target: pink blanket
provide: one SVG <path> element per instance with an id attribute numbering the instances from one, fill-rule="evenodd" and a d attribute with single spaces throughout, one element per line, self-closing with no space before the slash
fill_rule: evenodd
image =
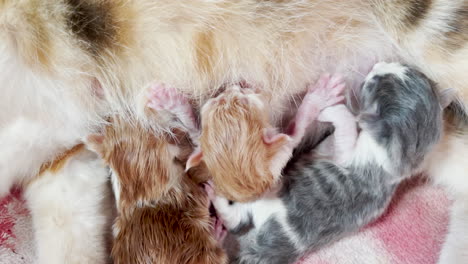
<path id="1" fill-rule="evenodd" d="M 390 263 L 427 264 L 435 263 L 447 230 L 449 201 L 441 189 L 422 182 L 416 179 L 405 183 L 399 190 L 386 214 L 377 221 L 356 234 L 347 237 L 303 259 L 300 264 L 377 264 Z M 0 201 L 0 264 L 14 264 L 33 263 L 34 255 L 34 247 L 32 241 L 32 233 L 31 220 L 19 191 L 14 191 L 10 196 Z"/>

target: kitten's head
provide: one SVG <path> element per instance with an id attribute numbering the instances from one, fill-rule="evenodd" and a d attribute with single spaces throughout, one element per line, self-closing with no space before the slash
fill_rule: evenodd
<path id="1" fill-rule="evenodd" d="M 266 106 L 262 96 L 249 88 L 242 88 L 235 85 L 227 88 L 225 92 L 207 102 L 203 107 L 201 112 L 202 130 L 200 141 L 201 150 L 193 154 L 187 164 L 188 169 L 196 165 L 202 160 L 210 172 L 218 192 L 229 199 L 244 202 L 257 198 L 274 184 L 277 178 L 270 170 L 271 162 L 276 154 L 287 141 L 287 137 L 274 132 L 270 125 Z"/>
<path id="2" fill-rule="evenodd" d="M 118 181 L 119 190 L 114 190 L 121 197 L 117 197 L 122 205 L 131 205 L 137 202 L 143 202 L 156 199 L 167 193 L 172 188 L 177 188 L 180 179 L 184 174 L 184 159 L 190 152 L 184 153 L 183 149 L 175 143 L 172 138 L 165 134 L 156 135 L 149 130 L 143 127 L 137 122 L 129 122 L 119 117 L 114 117 L 111 121 L 109 125 L 105 127 L 103 133 L 89 136 L 87 140 L 88 146 L 100 155 L 110 167 L 112 172 Z M 125 188 L 120 188 L 120 186 L 125 186 Z"/>
<path id="3" fill-rule="evenodd" d="M 445 107 L 452 101 L 453 97 L 451 90 L 440 92 L 434 82 L 422 73 L 414 68 L 396 63 L 377 63 L 367 77 L 362 87 L 358 101 L 359 109 L 359 124 L 362 129 L 370 132 L 380 145 L 389 150 L 389 154 L 393 161 L 409 165 L 411 169 L 415 169 L 441 137 L 443 126 L 442 114 Z"/>

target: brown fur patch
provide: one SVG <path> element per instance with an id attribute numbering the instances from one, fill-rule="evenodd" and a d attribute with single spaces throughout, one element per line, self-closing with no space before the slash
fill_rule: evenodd
<path id="1" fill-rule="evenodd" d="M 276 144 L 272 145 L 265 144 L 263 140 L 263 129 L 270 127 L 266 112 L 253 103 L 243 100 L 233 93 L 225 91 L 222 99 L 217 98 L 202 110 L 202 131 L 200 142 L 203 153 L 203 161 L 212 176 L 216 191 L 228 199 L 241 202 L 245 202 L 257 198 L 272 186 L 276 179 L 270 170 L 270 162 L 281 146 Z"/>
<path id="2" fill-rule="evenodd" d="M 171 149 L 168 141 L 168 137 L 164 135 L 156 136 L 136 122 L 132 123 L 127 122 L 117 117 L 112 119 L 112 125 L 106 127 L 104 138 L 100 147 L 101 156 L 118 175 L 121 185 L 126 187 L 121 189 L 120 198 L 120 203 L 124 208 L 133 204 L 137 201 L 146 201 L 162 195 L 171 188 L 170 181 L 177 182 L 183 173 L 183 169 L 175 165 L 177 154 L 175 148 Z"/>
<path id="3" fill-rule="evenodd" d="M 153 207 L 136 208 L 130 216 L 123 216 L 118 218 L 116 225 L 121 229 L 116 239 L 111 253 L 116 264 L 139 263 L 151 263 L 172 264 L 176 263 L 193 264 L 227 263 L 227 257 L 212 235 L 208 210 L 208 200 L 205 193 L 187 177 L 183 177 L 180 190 L 171 190 Z"/>
<path id="4" fill-rule="evenodd" d="M 430 9 L 432 4 L 432 0 L 399 0 L 401 1 L 396 1 L 395 5 L 407 8 L 400 8 L 406 11 L 403 19 L 403 23 L 409 26 L 410 28 L 418 26 L 422 20 L 426 17 Z"/>
<path id="5" fill-rule="evenodd" d="M 100 54 L 104 50 L 108 49 L 114 51 L 116 51 L 130 44 L 132 39 L 130 35 L 134 15 L 131 8 L 123 1 L 82 0 L 65 0 L 66 4 L 70 7 L 67 18 L 67 25 L 73 33 L 81 42 L 85 49 L 94 55 Z"/>
<path id="6" fill-rule="evenodd" d="M 446 38 L 445 43 L 447 48 L 451 51 L 455 51 L 465 47 L 468 41 L 468 1 L 464 1 L 464 2 L 457 10 L 454 15 L 453 20 L 449 25 L 451 30 L 444 33 Z"/>
<path id="7" fill-rule="evenodd" d="M 404 32 L 416 29 L 424 19 L 425 19 L 431 8 L 433 0 L 371 0 L 369 2 L 373 11 L 375 11 L 377 16 L 387 28 L 388 26 L 393 31 L 399 32 L 402 31 Z"/>
<path id="8" fill-rule="evenodd" d="M 114 117 L 111 121 L 111 125 L 106 128 L 103 137 L 96 136 L 93 140 L 99 145 L 95 148 L 109 165 L 114 172 L 120 183 L 119 215 L 115 225 L 118 231 L 112 250 L 113 259 L 115 264 L 140 263 L 192 263 L 196 264 L 209 263 L 226 263 L 226 256 L 213 235 L 209 215 L 209 201 L 205 192 L 184 173 L 183 161 L 186 157 L 185 151 L 172 143 L 182 144 L 186 143 L 180 131 L 176 131 L 177 138 L 172 138 L 164 134 L 155 135 L 151 131 L 144 128 L 136 122 L 130 123 L 118 117 Z"/>

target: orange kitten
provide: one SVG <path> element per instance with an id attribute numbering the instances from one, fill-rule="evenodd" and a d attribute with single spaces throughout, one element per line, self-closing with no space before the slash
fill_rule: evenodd
<path id="1" fill-rule="evenodd" d="M 257 198 L 277 183 L 281 175 L 281 171 L 290 158 L 295 147 L 299 144 L 306 132 L 307 127 L 315 120 L 322 110 L 343 100 L 341 93 L 345 87 L 341 78 L 326 75 L 314 86 L 309 86 L 308 92 L 305 96 L 296 116 L 288 129 L 287 134 L 277 132 L 271 124 L 265 98 L 250 88 L 242 88 L 237 85 L 228 86 L 225 91 L 215 98 L 208 101 L 203 107 L 201 113 L 202 127 L 198 150 L 192 154 L 187 163 L 187 169 L 198 166 L 202 160 L 213 179 L 216 191 L 231 200 L 242 202 L 246 202 Z M 159 111 L 165 110 L 175 115 L 189 129 L 195 132 L 197 126 L 190 105 L 186 99 L 174 89 L 160 85 L 153 88 L 150 107 Z"/>
<path id="2" fill-rule="evenodd" d="M 108 263 L 110 250 L 109 246 L 111 230 L 110 226 L 115 215 L 109 183 L 108 171 L 100 158 L 82 144 L 78 144 L 65 152 L 52 162 L 42 166 L 40 173 L 24 185 L 25 191 L 25 197 L 32 219 L 37 264 L 80 264 L 84 263 L 103 264 Z"/>

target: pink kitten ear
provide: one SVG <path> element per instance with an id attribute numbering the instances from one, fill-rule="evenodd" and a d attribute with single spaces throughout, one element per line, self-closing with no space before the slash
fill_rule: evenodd
<path id="1" fill-rule="evenodd" d="M 104 136 L 100 134 L 92 134 L 87 137 L 85 141 L 86 144 L 89 149 L 99 154 L 103 153 L 102 152 L 102 144 L 104 140 Z"/>
<path id="2" fill-rule="evenodd" d="M 287 135 L 282 133 L 278 133 L 275 129 L 269 128 L 264 128 L 263 133 L 263 142 L 268 145 L 274 146 L 278 146 L 283 145 L 288 141 L 289 141 L 290 137 Z"/>
<path id="3" fill-rule="evenodd" d="M 201 149 L 197 148 L 190 156 L 187 161 L 185 171 L 187 171 L 192 168 L 198 166 L 201 162 L 203 158 L 203 151 L 202 153 Z"/>

